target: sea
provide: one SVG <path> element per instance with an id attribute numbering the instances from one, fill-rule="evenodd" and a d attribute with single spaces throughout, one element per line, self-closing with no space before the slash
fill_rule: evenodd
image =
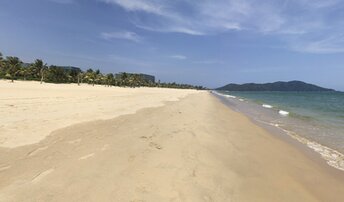
<path id="1" fill-rule="evenodd" d="M 246 92 L 212 91 L 212 93 L 219 97 L 228 105 L 233 109 L 244 114 L 256 122 L 277 128 L 287 135 L 295 139 L 316 152 L 331 166 L 344 171 L 344 92 Z"/>

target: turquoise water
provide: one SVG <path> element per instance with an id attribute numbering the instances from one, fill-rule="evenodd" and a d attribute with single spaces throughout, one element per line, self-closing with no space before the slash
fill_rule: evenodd
<path id="1" fill-rule="evenodd" d="M 340 126 L 344 126 L 344 93 L 340 92 L 230 92 L 231 95 L 233 95 L 251 100 L 257 103 L 268 104 L 273 106 L 290 112 L 292 116 L 307 119 L 307 118 L 317 120 L 326 124 L 332 125 L 333 127 Z"/>
<path id="2" fill-rule="evenodd" d="M 214 93 L 224 99 L 227 104 L 234 109 L 245 114 L 255 120 L 264 123 L 277 127 L 286 132 L 315 151 L 321 154 L 322 157 L 327 160 L 328 164 L 340 169 L 344 171 L 344 93 L 340 92 L 237 92 L 219 91 Z M 287 115 L 283 115 L 279 112 L 282 110 L 290 113 Z"/>

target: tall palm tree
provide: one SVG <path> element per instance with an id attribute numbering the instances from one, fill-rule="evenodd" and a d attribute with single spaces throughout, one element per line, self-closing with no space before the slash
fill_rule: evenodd
<path id="1" fill-rule="evenodd" d="M 78 73 L 77 76 L 77 83 L 79 86 L 81 82 L 82 83 L 84 77 L 84 73 L 82 71 Z"/>
<path id="2" fill-rule="evenodd" d="M 90 69 L 87 70 L 85 74 L 85 79 L 86 79 L 88 83 L 90 83 L 94 86 L 97 79 L 97 75 L 100 73 L 97 71 L 92 71 L 94 70 L 90 68 Z"/>
<path id="3" fill-rule="evenodd" d="M 94 74 L 94 80 L 96 84 L 101 84 L 104 79 L 103 80 L 103 75 L 101 73 L 99 69 L 98 69 L 94 72 L 95 76 Z"/>
<path id="4" fill-rule="evenodd" d="M 1 65 L 3 61 L 3 56 L 1 52 L 0 53 L 0 68 L 1 66 Z"/>
<path id="5" fill-rule="evenodd" d="M 6 73 L 6 77 L 11 79 L 11 82 L 14 82 L 14 79 L 19 72 L 20 72 L 22 62 L 18 57 L 14 57 L 10 56 L 8 57 L 6 57 Z"/>
<path id="6" fill-rule="evenodd" d="M 1 52 L 0 53 L 0 77 L 3 70 L 3 64 L 4 60 L 3 62 L 3 56 Z"/>
<path id="7" fill-rule="evenodd" d="M 33 64 L 34 69 L 35 67 L 36 72 L 40 77 L 40 83 L 42 84 L 44 80 L 45 71 L 47 70 L 47 64 L 43 64 L 45 63 L 40 59 L 36 59 L 34 63 Z"/>
<path id="8" fill-rule="evenodd" d="M 23 67 L 19 70 L 19 74 L 22 78 L 23 77 L 24 80 L 26 80 L 28 75 L 30 75 L 31 72 L 29 71 L 32 69 L 29 68 Z"/>
<path id="9" fill-rule="evenodd" d="M 113 86 L 114 79 L 114 75 L 111 73 L 110 73 L 106 75 L 106 84 L 110 87 L 112 84 Z"/>

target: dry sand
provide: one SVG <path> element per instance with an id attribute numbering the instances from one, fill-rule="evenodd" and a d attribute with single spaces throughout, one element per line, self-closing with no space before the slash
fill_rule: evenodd
<path id="1" fill-rule="evenodd" d="M 177 100 L 191 93 L 195 93 L 197 91 L 189 90 L 159 89 L 157 88 L 125 88 L 98 86 L 91 86 L 86 84 L 79 86 L 75 84 L 49 84 L 45 83 L 41 85 L 39 82 L 19 81 L 11 82 L 4 80 L 0 80 L 0 115 L 1 119 L 0 126 L 0 147 L 15 147 L 39 142 L 52 132 L 57 129 L 78 123 L 88 121 L 113 118 L 125 114 L 131 114 L 142 108 L 162 106 L 164 102 Z"/>
<path id="2" fill-rule="evenodd" d="M 78 124 L 54 131 L 50 136 L 36 144 L 13 148 L 0 148 L 0 201 L 154 201 L 274 201 L 332 201 L 330 202 L 343 201 L 344 191 L 344 182 L 342 176 L 328 170 L 303 154 L 299 149 L 273 136 L 249 121 L 246 117 L 231 110 L 208 93 L 191 94 L 177 102 L 169 102 L 164 106 L 140 110 L 135 114 L 125 115 L 109 120 L 102 120 Z M 118 89 L 118 92 L 125 91 L 128 95 L 135 96 L 130 91 L 138 92 L 142 89 Z"/>

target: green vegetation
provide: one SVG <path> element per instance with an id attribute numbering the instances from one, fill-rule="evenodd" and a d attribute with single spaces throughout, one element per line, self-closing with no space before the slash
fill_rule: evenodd
<path id="1" fill-rule="evenodd" d="M 192 89 L 202 90 L 206 88 L 203 87 L 184 84 L 155 82 L 154 79 L 146 78 L 150 75 L 125 73 L 121 73 L 114 75 L 113 73 L 105 74 L 101 73 L 99 69 L 98 70 L 88 69 L 85 72 L 78 68 L 72 67 L 63 67 L 52 65 L 49 66 L 41 60 L 37 59 L 32 64 L 24 63 L 17 57 L 8 56 L 4 58 L 0 52 L 0 79 L 8 79 L 13 82 L 16 80 L 33 80 L 42 82 L 59 83 L 76 83 L 79 85 L 82 83 L 86 83 L 92 85 L 118 86 L 125 87 L 144 87 L 142 86 L 151 87 L 171 88 Z"/>
<path id="2" fill-rule="evenodd" d="M 270 83 L 262 84 L 249 83 L 240 85 L 236 84 L 229 84 L 220 88 L 215 89 L 217 90 L 236 91 L 333 91 L 335 90 L 320 87 L 315 85 L 299 81 L 295 81 L 283 82 L 279 81 L 279 82 Z"/>

